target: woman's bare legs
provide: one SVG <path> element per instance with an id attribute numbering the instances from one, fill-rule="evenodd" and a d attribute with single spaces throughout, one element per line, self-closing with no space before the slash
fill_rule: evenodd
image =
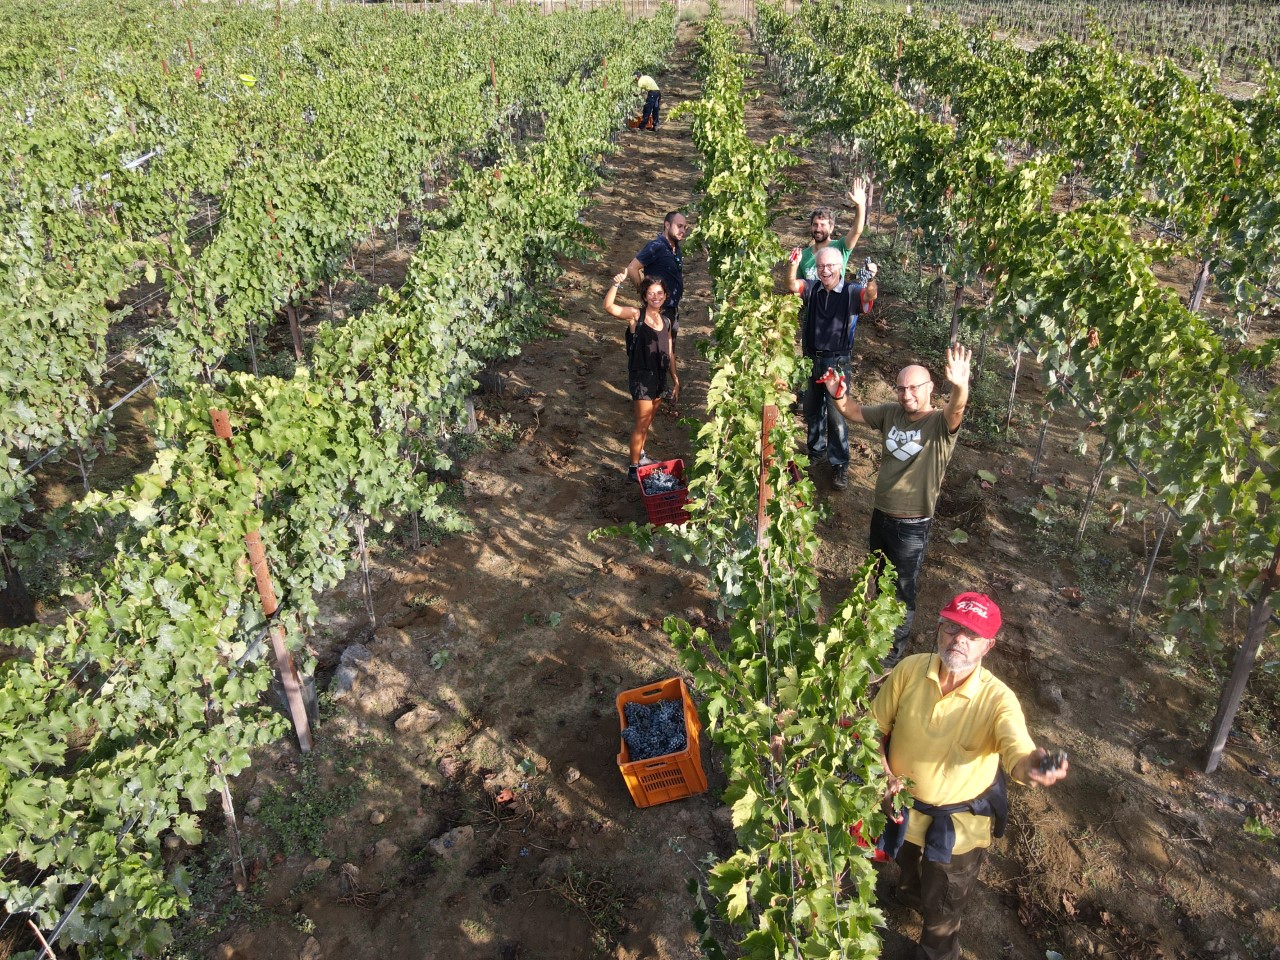
<path id="1" fill-rule="evenodd" d="M 634 424 L 630 439 L 630 464 L 637 464 L 644 449 L 646 438 L 656 412 L 661 401 L 641 400 L 633 400 Z"/>

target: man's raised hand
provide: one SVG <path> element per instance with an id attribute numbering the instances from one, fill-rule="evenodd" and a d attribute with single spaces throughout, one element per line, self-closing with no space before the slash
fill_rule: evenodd
<path id="1" fill-rule="evenodd" d="M 788 255 L 788 262 L 792 264 L 798 263 L 802 253 L 802 248 L 798 246 L 792 248 Z"/>
<path id="2" fill-rule="evenodd" d="M 851 188 L 846 195 L 850 202 L 861 209 L 865 209 L 867 193 L 867 184 L 865 178 L 857 177 L 852 181 Z"/>
<path id="3" fill-rule="evenodd" d="M 946 355 L 946 364 L 944 372 L 945 380 L 954 386 L 967 388 L 971 374 L 971 362 L 972 350 L 957 344 L 948 347 Z"/>

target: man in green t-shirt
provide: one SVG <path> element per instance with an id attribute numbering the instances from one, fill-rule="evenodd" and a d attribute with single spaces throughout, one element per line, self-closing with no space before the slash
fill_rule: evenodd
<path id="1" fill-rule="evenodd" d="M 816 254 L 820 250 L 831 246 L 842 254 L 842 278 L 847 267 L 849 256 L 856 245 L 865 226 L 866 206 L 866 182 L 861 178 L 855 178 L 847 195 L 848 200 L 856 207 L 855 223 L 842 238 L 833 239 L 836 223 L 834 211 L 829 207 L 820 207 L 814 210 L 810 219 L 810 232 L 812 243 L 800 249 L 800 256 L 796 266 L 796 272 L 790 274 L 789 280 L 817 280 Z"/>
<path id="2" fill-rule="evenodd" d="M 953 452 L 967 402 L 969 390 L 971 350 L 954 344 L 947 349 L 944 375 L 953 390 L 941 411 L 932 406 L 933 381 L 927 368 L 913 364 L 900 370 L 896 381 L 897 403 L 861 405 L 849 398 L 843 378 L 833 373 L 825 382 L 840 414 L 847 420 L 868 425 L 881 433 L 884 445 L 875 488 L 869 540 L 871 551 L 880 551 L 897 572 L 896 595 L 907 607 L 905 622 L 896 630 L 894 646 L 882 665 L 887 669 L 899 661 L 905 650 L 915 612 L 918 576 L 945 470 Z"/>

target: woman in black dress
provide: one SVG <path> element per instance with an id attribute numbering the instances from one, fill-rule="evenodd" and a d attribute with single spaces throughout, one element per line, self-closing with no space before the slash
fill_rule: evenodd
<path id="1" fill-rule="evenodd" d="M 641 308 L 615 305 L 617 291 L 626 280 L 625 271 L 615 275 L 611 286 L 605 295 L 603 307 L 610 315 L 628 322 L 626 340 L 630 392 L 633 400 L 634 424 L 630 439 L 628 481 L 635 481 L 639 465 L 653 462 L 644 452 L 645 440 L 657 409 L 663 399 L 678 400 L 680 387 L 671 346 L 671 322 L 661 313 L 668 294 L 663 281 L 655 277 L 646 278 L 640 285 Z"/>

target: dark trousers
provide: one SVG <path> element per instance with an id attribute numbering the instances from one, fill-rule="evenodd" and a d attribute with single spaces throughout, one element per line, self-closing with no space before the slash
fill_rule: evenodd
<path id="1" fill-rule="evenodd" d="M 851 362 L 849 354 L 819 352 L 812 358 L 810 376 L 804 398 L 803 411 L 807 427 L 807 445 L 810 458 L 815 459 L 824 456 L 833 467 L 845 467 L 849 461 L 848 432 L 846 423 L 824 385 L 814 382 L 831 368 L 851 380 Z"/>
<path id="2" fill-rule="evenodd" d="M 878 510 L 873 510 L 870 525 L 869 544 L 871 551 L 881 551 L 896 571 L 896 596 L 907 608 L 906 618 L 901 626 L 895 630 L 895 644 L 890 658 L 894 662 L 901 657 L 902 649 L 910 632 L 916 608 L 917 583 L 932 522 L 931 518 L 902 519 L 889 516 Z"/>
<path id="3" fill-rule="evenodd" d="M 897 898 L 907 906 L 920 912 L 922 917 L 922 932 L 915 956 L 917 960 L 961 960 L 959 937 L 963 909 L 972 891 L 986 854 L 986 848 L 978 848 L 952 858 L 949 864 L 936 863 L 923 859 L 921 847 L 907 841 L 896 858 L 901 871 L 897 891 Z"/>
<path id="4" fill-rule="evenodd" d="M 658 127 L 658 117 L 661 99 L 661 95 L 660 91 L 649 91 L 646 96 L 642 116 L 641 125 L 648 128 L 651 123 L 653 128 Z"/>

